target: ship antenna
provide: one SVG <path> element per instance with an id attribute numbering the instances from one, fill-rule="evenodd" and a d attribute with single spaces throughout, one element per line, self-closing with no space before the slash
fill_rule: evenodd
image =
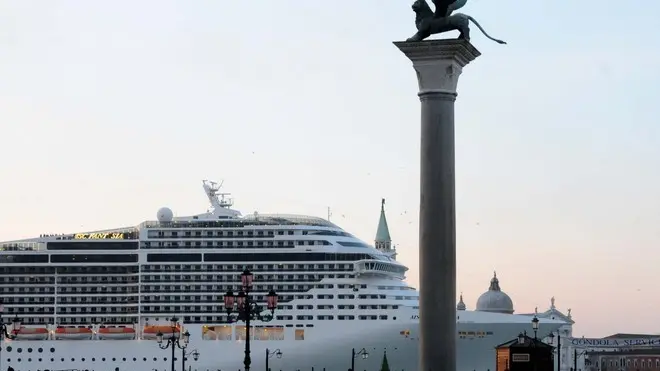
<path id="1" fill-rule="evenodd" d="M 231 193 L 223 193 L 219 192 L 224 182 L 225 181 L 221 181 L 220 183 L 208 180 L 203 180 L 203 187 L 208 198 L 211 204 L 211 211 L 226 208 L 230 208 L 233 204 L 232 199 L 228 197 Z"/>

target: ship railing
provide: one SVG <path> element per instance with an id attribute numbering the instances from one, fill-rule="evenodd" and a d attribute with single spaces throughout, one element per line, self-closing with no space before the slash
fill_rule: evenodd
<path id="1" fill-rule="evenodd" d="M 0 251 L 22 252 L 37 251 L 46 251 L 46 244 L 42 242 L 7 242 L 0 244 Z"/>

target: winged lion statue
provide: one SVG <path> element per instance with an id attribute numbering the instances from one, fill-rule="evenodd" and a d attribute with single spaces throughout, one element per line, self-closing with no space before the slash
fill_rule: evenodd
<path id="1" fill-rule="evenodd" d="M 467 0 L 432 0 L 435 7 L 435 11 L 433 11 L 425 0 L 415 0 L 412 5 L 412 8 L 415 13 L 415 23 L 417 31 L 413 36 L 407 39 L 408 42 L 421 41 L 432 35 L 457 30 L 460 32 L 459 38 L 470 40 L 470 34 L 469 23 L 473 22 L 486 37 L 500 44 L 505 44 L 507 42 L 491 37 L 473 17 L 465 14 L 452 12 L 463 7 L 467 2 Z"/>

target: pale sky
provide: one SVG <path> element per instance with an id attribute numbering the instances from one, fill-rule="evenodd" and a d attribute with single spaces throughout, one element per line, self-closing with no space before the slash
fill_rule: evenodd
<path id="1" fill-rule="evenodd" d="M 177 216 L 203 212 L 207 206 L 200 179 L 225 179 L 225 188 L 236 197 L 236 207 L 244 213 L 296 213 L 323 216 L 332 207 L 333 221 L 366 241 L 373 242 L 381 198 L 385 197 L 391 231 L 400 253 L 399 259 L 410 267 L 409 282 L 418 286 L 419 106 L 415 76 L 409 61 L 390 43 L 415 33 L 410 0 L 311 1 L 297 0 L 208 1 L 92 1 L 0 0 L 0 240 L 124 226 L 155 218 L 158 207 L 170 206 Z M 517 313 L 546 309 L 553 294 L 561 311 L 572 307 L 576 335 L 600 336 L 618 332 L 660 333 L 657 315 L 660 310 L 660 214 L 660 130 L 658 126 L 660 87 L 660 36 L 655 29 L 660 5 L 648 0 L 630 0 L 624 7 L 595 0 L 569 1 L 470 0 L 461 11 L 475 16 L 491 35 L 509 42 L 505 47 L 489 41 L 473 25 L 472 40 L 483 55 L 463 71 L 456 105 L 458 256 L 458 286 L 471 310 L 496 269 L 503 289 L 513 298 Z"/>

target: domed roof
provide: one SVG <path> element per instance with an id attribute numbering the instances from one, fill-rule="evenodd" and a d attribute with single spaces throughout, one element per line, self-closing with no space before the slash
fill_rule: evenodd
<path id="1" fill-rule="evenodd" d="M 494 275 L 490 282 L 489 290 L 481 295 L 477 300 L 476 311 L 492 312 L 501 313 L 513 314 L 514 310 L 512 301 L 510 297 L 500 289 L 499 281 L 494 271 Z"/>
<path id="2" fill-rule="evenodd" d="M 457 310 L 462 311 L 466 310 L 466 306 L 463 300 L 463 297 L 461 293 L 459 301 L 456 308 Z"/>

